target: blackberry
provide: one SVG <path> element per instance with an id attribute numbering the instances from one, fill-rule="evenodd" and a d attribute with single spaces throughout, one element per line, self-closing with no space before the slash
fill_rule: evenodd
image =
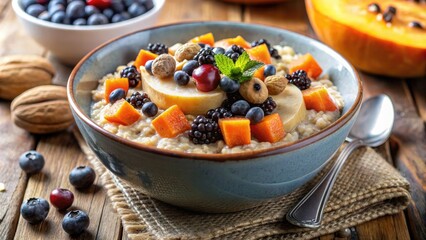
<path id="1" fill-rule="evenodd" d="M 276 59 L 281 59 L 281 57 L 276 49 L 271 46 L 269 42 L 265 39 L 260 39 L 260 40 L 252 42 L 251 45 L 253 47 L 263 44 L 266 44 L 268 48 L 269 52 L 271 56 L 272 57 Z"/>
<path id="2" fill-rule="evenodd" d="M 157 43 L 149 43 L 147 49 L 149 51 L 155 54 L 159 55 L 163 54 L 167 54 L 168 52 L 168 48 L 165 44 Z"/>
<path id="3" fill-rule="evenodd" d="M 198 61 L 199 65 L 208 64 L 215 64 L 214 53 L 211 47 L 206 47 L 204 48 L 203 48 L 195 55 L 193 59 L 197 61 Z"/>
<path id="4" fill-rule="evenodd" d="M 218 123 L 211 119 L 209 119 L 201 115 L 200 115 L 196 117 L 196 119 L 192 122 L 191 126 L 191 130 L 187 133 L 191 141 L 195 144 L 206 144 L 213 143 L 223 138 L 222 137 L 222 136 Z"/>
<path id="5" fill-rule="evenodd" d="M 225 56 L 230 57 L 235 63 L 239 57 L 245 50 L 243 48 L 236 45 L 232 45 L 232 46 L 228 48 L 225 52 Z"/>
<path id="6" fill-rule="evenodd" d="M 146 93 L 134 92 L 130 97 L 125 100 L 130 103 L 133 107 L 137 109 L 141 109 L 144 104 L 151 101 Z"/>
<path id="7" fill-rule="evenodd" d="M 276 102 L 274 101 L 272 97 L 268 97 L 262 104 L 256 105 L 259 107 L 263 110 L 265 115 L 269 115 L 274 111 L 277 106 Z"/>
<path id="8" fill-rule="evenodd" d="M 207 112 L 206 117 L 213 120 L 213 121 L 218 122 L 219 119 L 222 118 L 229 118 L 233 116 L 233 115 L 230 110 L 227 109 L 222 107 L 219 107 L 215 109 L 211 109 Z"/>
<path id="9" fill-rule="evenodd" d="M 291 74 L 287 74 L 285 77 L 289 80 L 289 83 L 291 83 L 298 87 L 300 90 L 304 90 L 309 88 L 311 84 L 311 80 L 307 75 L 306 71 L 302 70 L 298 70 L 296 71 L 290 75 Z"/>
<path id="10" fill-rule="evenodd" d="M 133 88 L 137 86 L 141 80 L 141 76 L 137 69 L 134 65 L 133 65 L 123 69 L 120 74 L 121 77 L 124 78 L 128 78 L 130 88 Z"/>

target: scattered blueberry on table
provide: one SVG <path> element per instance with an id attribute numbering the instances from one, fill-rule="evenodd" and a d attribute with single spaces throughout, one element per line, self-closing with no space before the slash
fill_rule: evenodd
<path id="1" fill-rule="evenodd" d="M 20 211 L 23 218 L 31 224 L 37 224 L 43 221 L 47 216 L 50 208 L 49 204 L 45 199 L 41 198 L 29 198 L 28 200 L 24 201 L 25 202 L 21 205 L 21 209 Z"/>
<path id="2" fill-rule="evenodd" d="M 153 0 L 22 0 L 21 5 L 25 12 L 32 16 L 45 21 L 56 23 L 80 26 L 89 25 L 102 25 L 110 23 L 115 23 L 127 20 L 141 15 L 146 13 L 154 7 L 154 3 Z"/>
<path id="3" fill-rule="evenodd" d="M 44 158 L 39 152 L 31 150 L 24 153 L 19 157 L 19 164 L 20 168 L 28 174 L 32 174 L 40 172 L 44 166 L 45 162 Z"/>
<path id="4" fill-rule="evenodd" d="M 94 183 L 96 176 L 95 172 L 91 167 L 87 166 L 78 166 L 71 171 L 69 175 L 69 180 L 72 185 L 77 188 L 87 188 L 91 186 Z"/>
<path id="5" fill-rule="evenodd" d="M 84 232 L 88 227 L 90 223 L 90 220 L 88 215 L 84 211 L 78 210 L 72 210 L 65 215 L 62 222 L 62 226 L 63 230 L 69 234 L 69 235 L 74 236 L 78 235 Z"/>

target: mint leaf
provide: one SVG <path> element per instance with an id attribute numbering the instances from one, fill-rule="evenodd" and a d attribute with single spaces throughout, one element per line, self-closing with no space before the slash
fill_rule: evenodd
<path id="1" fill-rule="evenodd" d="M 223 74 L 229 77 L 232 73 L 232 71 L 235 65 L 232 59 L 228 57 L 223 54 L 218 54 L 214 56 L 216 64 L 216 65 Z"/>
<path id="2" fill-rule="evenodd" d="M 245 66 L 242 70 L 244 71 L 242 72 L 248 71 L 250 69 L 255 68 L 255 70 L 259 68 L 265 64 L 262 63 L 254 60 L 250 60 Z"/>
<path id="3" fill-rule="evenodd" d="M 245 66 L 250 62 L 250 58 L 247 52 L 244 51 L 238 58 L 236 62 L 235 61 L 235 66 L 241 69 L 241 71 L 244 71 Z"/>

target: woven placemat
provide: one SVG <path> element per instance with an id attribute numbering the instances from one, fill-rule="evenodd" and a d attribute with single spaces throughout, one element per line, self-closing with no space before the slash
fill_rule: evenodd
<path id="1" fill-rule="evenodd" d="M 410 201 L 409 184 L 382 156 L 370 148 L 362 148 L 355 151 L 343 168 L 337 179 L 325 211 L 322 225 L 319 229 L 300 228 L 290 225 L 285 219 L 285 215 L 290 208 L 309 191 L 317 179 L 330 168 L 330 164 L 313 180 L 290 194 L 261 206 L 248 210 L 235 213 L 223 214 L 206 214 L 187 211 L 164 203 L 146 196 L 132 188 L 111 173 L 105 168 L 88 147 L 79 133 L 75 131 L 80 146 L 90 162 L 95 168 L 103 185 L 106 189 L 113 205 L 121 217 L 123 225 L 130 239 L 291 239 L 308 239 L 335 232 L 341 229 L 353 226 L 386 215 L 397 213 L 407 207 Z"/>

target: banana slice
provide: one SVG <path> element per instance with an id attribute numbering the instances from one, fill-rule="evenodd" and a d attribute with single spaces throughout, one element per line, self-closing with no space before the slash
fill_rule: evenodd
<path id="1" fill-rule="evenodd" d="M 195 85 L 191 80 L 187 86 L 179 86 L 173 81 L 173 77 L 165 79 L 159 79 L 147 73 L 145 69 L 141 67 L 142 79 L 142 88 L 148 95 L 152 102 L 154 102 L 159 108 L 164 109 L 176 104 L 186 114 L 196 115 L 205 114 L 208 110 L 219 107 L 227 95 L 218 88 L 218 89 L 208 92 L 201 92 L 197 90 Z"/>
<path id="2" fill-rule="evenodd" d="M 279 114 L 283 122 L 284 128 L 286 132 L 290 132 L 295 129 L 298 124 L 305 119 L 306 113 L 306 109 L 302 93 L 299 88 L 292 84 L 288 84 L 283 92 L 278 95 L 273 96 L 273 98 L 277 104 L 276 112 Z"/>

